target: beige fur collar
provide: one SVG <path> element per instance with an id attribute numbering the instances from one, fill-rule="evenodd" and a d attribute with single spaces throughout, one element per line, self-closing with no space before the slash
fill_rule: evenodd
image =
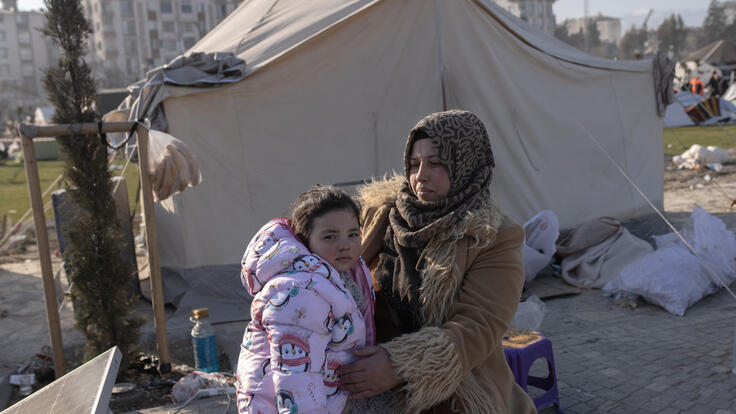
<path id="1" fill-rule="evenodd" d="M 370 183 L 357 188 L 357 200 L 363 209 L 375 208 L 394 203 L 405 177 L 394 171 L 391 175 L 386 175 Z"/>

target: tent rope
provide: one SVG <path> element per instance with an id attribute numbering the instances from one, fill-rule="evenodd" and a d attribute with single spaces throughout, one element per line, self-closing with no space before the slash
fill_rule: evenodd
<path id="1" fill-rule="evenodd" d="M 440 80 L 443 111 L 447 111 L 446 94 L 445 90 L 444 73 L 443 58 L 441 36 L 441 28 L 439 14 L 439 0 L 435 0 L 435 18 L 437 38 L 437 43 L 438 47 L 437 50 L 438 54 L 439 74 Z"/>
<path id="2" fill-rule="evenodd" d="M 637 191 L 645 200 L 649 205 L 659 216 L 673 231 L 684 245 L 699 259 L 706 269 L 714 278 L 723 287 L 736 299 L 736 295 L 716 272 L 712 268 L 706 260 L 700 255 L 699 255 L 686 239 L 682 235 L 649 199 L 630 177 L 626 173 L 605 149 L 581 123 L 580 127 L 590 140 L 594 142 L 595 144 L 613 164 L 626 179 Z"/>

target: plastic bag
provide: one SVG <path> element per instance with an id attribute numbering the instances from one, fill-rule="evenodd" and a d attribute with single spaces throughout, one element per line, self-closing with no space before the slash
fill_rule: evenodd
<path id="1" fill-rule="evenodd" d="M 200 389 L 208 389 L 225 388 L 230 387 L 226 376 L 220 373 L 207 373 L 200 371 L 193 371 L 180 379 L 172 388 L 171 396 L 174 403 L 183 403 L 196 395 Z"/>
<path id="2" fill-rule="evenodd" d="M 725 163 L 730 159 L 727 151 L 715 146 L 710 146 L 704 147 L 694 143 L 689 149 L 680 155 L 673 157 L 673 162 L 681 168 L 693 169 L 696 165 L 711 164 L 721 164 Z"/>
<path id="3" fill-rule="evenodd" d="M 521 302 L 509 326 L 509 327 L 514 328 L 530 330 L 538 330 L 541 326 L 546 310 L 546 306 L 544 302 L 535 295 L 532 295 L 523 302 Z"/>
<path id="4" fill-rule="evenodd" d="M 722 287 L 721 282 L 729 285 L 736 280 L 736 238 L 720 219 L 707 213 L 703 208 L 698 206 L 694 210 L 681 232 L 686 240 L 706 263 L 707 267 L 681 243 L 674 233 L 654 237 L 658 250 L 627 266 L 602 289 L 605 294 L 629 298 L 633 295 L 641 297 L 649 302 L 661 306 L 671 313 L 682 316 L 688 308 L 702 298 L 717 291 Z"/>
<path id="5" fill-rule="evenodd" d="M 548 265 L 556 251 L 555 243 L 559 236 L 559 223 L 555 214 L 550 210 L 544 210 L 525 223 L 523 227 L 525 232 L 525 241 L 522 247 L 523 260 L 525 272 L 525 279 L 527 282 L 533 280 L 539 272 Z"/>
<path id="6" fill-rule="evenodd" d="M 188 186 L 192 187 L 200 183 L 202 179 L 198 161 L 194 155 L 183 142 L 168 134 L 160 131 L 149 130 L 149 141 L 148 168 L 151 179 L 152 188 L 156 201 L 164 200 L 175 194 L 182 192 Z"/>

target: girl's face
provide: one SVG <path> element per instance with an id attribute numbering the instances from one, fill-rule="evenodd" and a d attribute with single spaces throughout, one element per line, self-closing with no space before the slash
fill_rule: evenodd
<path id="1" fill-rule="evenodd" d="M 451 186 L 449 174 L 446 167 L 442 164 L 438 154 L 438 148 L 433 144 L 431 139 L 420 139 L 413 143 L 410 155 L 409 169 L 409 177 L 410 185 L 412 190 L 419 200 L 424 201 L 437 201 L 445 198 L 448 194 Z"/>
<path id="2" fill-rule="evenodd" d="M 361 234 L 358 220 L 353 211 L 346 209 L 330 211 L 313 219 L 311 232 L 308 241 L 308 246 L 311 252 L 320 256 L 341 273 L 349 271 L 358 260 L 360 254 L 361 240 Z"/>

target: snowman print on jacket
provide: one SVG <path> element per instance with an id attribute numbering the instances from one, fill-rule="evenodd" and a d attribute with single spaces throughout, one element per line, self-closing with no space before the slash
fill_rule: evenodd
<path id="1" fill-rule="evenodd" d="M 293 266 L 294 271 L 314 273 L 321 275 L 331 281 L 331 272 L 328 266 L 316 256 L 311 254 L 301 255 L 294 259 Z"/>
<path id="2" fill-rule="evenodd" d="M 278 368 L 281 372 L 286 373 L 307 372 L 312 361 L 309 356 L 310 348 L 308 343 L 305 339 L 293 334 L 284 334 L 279 342 L 279 351 L 280 355 L 278 359 Z"/>
<path id="3" fill-rule="evenodd" d="M 323 373 L 323 378 L 325 390 L 326 395 L 328 399 L 338 394 L 340 390 L 339 388 L 340 382 L 338 378 L 337 371 L 340 366 L 338 362 L 333 360 L 328 362 L 325 367 Z"/>
<path id="4" fill-rule="evenodd" d="M 278 390 L 276 393 L 276 403 L 279 414 L 298 414 L 298 408 L 294 400 L 292 393 L 288 391 L 284 390 Z"/>
<path id="5" fill-rule="evenodd" d="M 339 318 L 335 319 L 332 331 L 331 343 L 335 345 L 339 344 L 345 341 L 348 336 L 353 333 L 354 329 L 351 314 L 347 313 Z"/>

